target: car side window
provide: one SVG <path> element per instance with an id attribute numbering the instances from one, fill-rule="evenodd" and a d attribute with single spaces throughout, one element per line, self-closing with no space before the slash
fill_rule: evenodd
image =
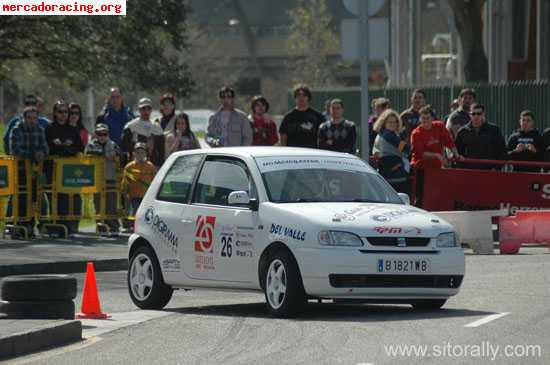
<path id="1" fill-rule="evenodd" d="M 249 178 L 245 164 L 240 161 L 229 159 L 218 159 L 214 160 L 207 160 L 202 169 L 195 189 L 195 193 L 193 203 L 228 206 L 228 197 L 231 192 L 236 191 L 246 191 L 251 198 L 256 198 L 256 192 L 253 184 Z"/>
<path id="2" fill-rule="evenodd" d="M 203 157 L 202 155 L 191 155 L 189 156 L 182 156 L 177 159 L 170 168 L 165 177 L 161 185 L 157 198 L 159 200 L 177 203 L 187 204 L 192 184 Z"/>

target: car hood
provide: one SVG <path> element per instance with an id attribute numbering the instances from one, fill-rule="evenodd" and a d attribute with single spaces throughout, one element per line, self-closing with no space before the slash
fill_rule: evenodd
<path id="1" fill-rule="evenodd" d="M 283 216 L 289 217 L 295 225 L 301 221 L 321 229 L 344 230 L 353 232 L 362 236 L 389 235 L 394 235 L 406 237 L 435 237 L 438 233 L 455 231 L 451 225 L 435 215 L 418 208 L 409 205 L 370 203 L 293 203 L 275 204 L 269 203 L 271 207 Z"/>

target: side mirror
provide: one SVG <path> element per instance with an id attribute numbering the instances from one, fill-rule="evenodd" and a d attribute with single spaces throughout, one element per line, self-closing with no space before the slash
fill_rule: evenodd
<path id="1" fill-rule="evenodd" d="M 234 191 L 229 194 L 228 199 L 228 205 L 233 206 L 246 206 L 250 207 L 251 210 L 258 210 L 258 200 L 256 199 L 251 199 L 246 191 Z"/>
<path id="2" fill-rule="evenodd" d="M 410 198 L 408 194 L 402 193 L 398 193 L 398 195 L 401 199 L 404 204 L 409 205 L 410 205 Z"/>

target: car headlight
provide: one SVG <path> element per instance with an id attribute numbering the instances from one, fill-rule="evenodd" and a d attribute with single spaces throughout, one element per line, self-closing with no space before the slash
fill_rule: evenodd
<path id="1" fill-rule="evenodd" d="M 457 246 L 456 242 L 457 242 L 455 233 L 453 232 L 449 232 L 451 233 L 443 233 L 439 235 L 438 234 L 436 245 L 438 248 L 451 247 L 455 247 Z"/>
<path id="2" fill-rule="evenodd" d="M 359 247 L 363 245 L 363 243 L 359 236 L 352 233 L 347 232 L 335 231 L 321 231 L 318 236 L 319 244 L 327 246 L 338 246 Z"/>

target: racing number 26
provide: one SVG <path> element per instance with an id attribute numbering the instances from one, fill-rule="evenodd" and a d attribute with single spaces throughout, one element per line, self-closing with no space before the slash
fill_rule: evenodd
<path id="1" fill-rule="evenodd" d="M 232 238 L 227 236 L 222 236 L 221 240 L 222 244 L 221 256 L 224 257 L 229 257 L 229 259 L 232 255 Z"/>

